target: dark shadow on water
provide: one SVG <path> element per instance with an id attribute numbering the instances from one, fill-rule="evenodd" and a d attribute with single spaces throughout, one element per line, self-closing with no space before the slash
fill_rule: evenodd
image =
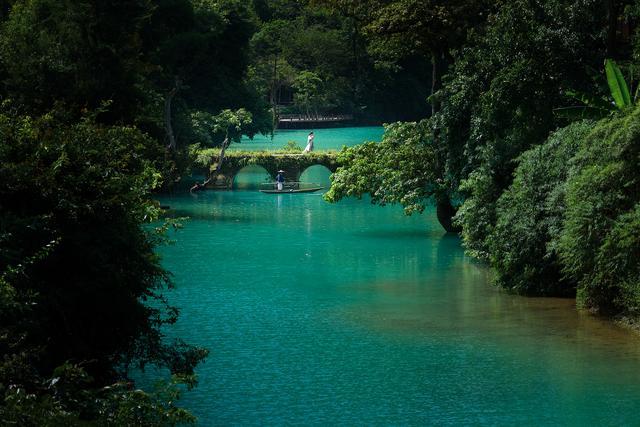
<path id="1" fill-rule="evenodd" d="M 461 247 L 461 239 L 458 234 L 454 233 L 449 233 L 443 232 L 435 239 L 438 239 L 438 251 L 452 251 L 454 250 L 459 251 Z"/>
<path id="2" fill-rule="evenodd" d="M 178 209 L 171 209 L 165 213 L 164 218 L 181 218 L 185 217 L 191 220 L 217 222 L 230 223 L 234 222 L 249 223 L 268 223 L 272 222 L 272 219 L 265 217 L 260 217 L 256 216 L 252 217 L 212 212 L 196 212 L 188 210 Z"/>

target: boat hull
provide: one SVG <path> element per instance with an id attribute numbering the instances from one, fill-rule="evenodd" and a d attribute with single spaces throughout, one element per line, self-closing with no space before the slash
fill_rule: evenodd
<path id="1" fill-rule="evenodd" d="M 260 192 L 268 194 L 282 194 L 303 193 L 310 193 L 321 190 L 324 188 L 322 187 L 313 187 L 315 188 L 299 189 L 294 189 L 272 190 L 259 190 Z"/>

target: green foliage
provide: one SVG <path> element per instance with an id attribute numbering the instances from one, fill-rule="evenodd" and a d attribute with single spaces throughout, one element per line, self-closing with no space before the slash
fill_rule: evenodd
<path id="1" fill-rule="evenodd" d="M 158 218 L 159 208 L 149 200 L 149 192 L 160 185 L 160 176 L 150 159 L 157 158 L 158 144 L 134 127 L 97 125 L 91 117 L 69 125 L 55 112 L 41 117 L 0 114 L 0 304 L 0 352 L 5 356 L 0 363 L 0 394 L 8 398 L 1 405 L 16 405 L 31 413 L 30 404 L 34 404 L 33 414 L 39 417 L 37 410 L 61 413 L 85 400 L 84 391 L 97 389 L 125 377 L 127 366 L 152 363 L 177 373 L 192 374 L 194 366 L 206 356 L 206 350 L 189 346 L 181 342 L 165 342 L 160 328 L 176 321 L 177 309 L 168 305 L 163 294 L 171 285 L 168 273 L 160 267 L 158 257 L 153 251 L 156 238 L 142 228 L 143 223 Z M 71 381 L 77 396 L 60 397 L 42 384 L 58 375 L 55 370 L 68 361 L 82 364 L 82 372 Z"/>
<path id="2" fill-rule="evenodd" d="M 139 389 L 133 389 L 130 383 L 121 382 L 93 390 L 86 387 L 92 381 L 81 367 L 66 363 L 55 369 L 52 378 L 41 381 L 37 386 L 46 392 L 34 393 L 21 386 L 15 386 L 7 389 L 2 397 L 4 402 L 0 407 L 0 420 L 4 425 L 54 426 L 66 424 L 73 425 L 101 426 L 106 425 L 167 426 L 191 424 L 196 422 L 195 417 L 184 410 L 175 406 L 175 402 L 179 399 L 183 385 L 190 387 L 192 379 L 174 376 L 170 382 L 159 382 L 153 392 L 149 393 Z"/>
<path id="3" fill-rule="evenodd" d="M 418 123 L 397 123 L 386 126 L 382 143 L 368 142 L 354 147 L 344 148 L 337 158 L 341 166 L 332 177 L 332 186 L 323 198 L 330 202 L 336 202 L 346 197 L 361 197 L 366 193 L 370 194 L 372 203 L 382 205 L 399 203 L 404 207 L 405 213 L 422 212 L 429 197 L 437 191 L 435 161 L 436 155 L 427 121 Z"/>
<path id="4" fill-rule="evenodd" d="M 226 109 L 215 115 L 200 111 L 191 114 L 192 125 L 197 138 L 198 142 L 208 147 L 221 146 L 226 137 L 233 141 L 239 142 L 243 134 L 247 132 L 249 127 L 252 123 L 252 114 L 243 108 L 234 111 Z"/>
<path id="5" fill-rule="evenodd" d="M 0 69 L 3 76 L 3 95 L 16 101 L 24 111 L 32 113 L 44 113 L 56 104 L 65 104 L 68 111 L 78 117 L 83 110 L 98 108 L 103 101 L 114 100 L 113 105 L 103 120 L 114 121 L 135 114 L 135 108 L 142 97 L 136 86 L 136 80 L 143 66 L 137 55 L 139 46 L 136 40 L 148 7 L 147 1 L 141 0 L 103 3 L 85 0 L 73 1 L 34 0 L 30 1 L 16 1 L 12 6 L 7 20 L 3 22 L 0 31 Z"/>
<path id="6" fill-rule="evenodd" d="M 499 286 L 523 294 L 550 295 L 571 295 L 575 289 L 575 285 L 570 278 L 563 278 L 557 252 L 557 241 L 561 231 L 565 208 L 565 187 L 568 174 L 568 164 L 585 140 L 592 127 L 591 122 L 578 122 L 556 132 L 543 144 L 525 152 L 519 159 L 519 163 L 514 175 L 514 182 L 500 197 L 497 204 L 497 220 L 489 239 L 490 262 L 496 273 L 495 280 Z"/>
<path id="7" fill-rule="evenodd" d="M 181 395 L 181 391 L 183 387 L 191 388 L 194 383 L 193 377 L 178 376 L 174 375 L 170 381 L 161 381 L 156 384 L 153 392 L 149 393 L 139 389 L 132 389 L 129 383 L 122 382 L 106 387 L 98 391 L 98 397 L 95 401 L 99 422 L 113 425 L 169 426 L 191 424 L 196 424 L 196 418 L 184 409 L 175 406 Z"/>
<path id="8" fill-rule="evenodd" d="M 301 146 L 295 141 L 290 140 L 289 142 L 288 140 L 286 145 L 282 147 L 282 151 L 287 152 L 291 152 L 298 153 L 302 151 L 303 150 Z"/>
<path id="9" fill-rule="evenodd" d="M 373 40 L 370 47 L 376 54 L 377 58 L 396 62 L 400 57 L 418 53 L 430 57 L 435 54 L 446 52 L 458 46 L 465 38 L 466 32 L 478 22 L 482 20 L 488 9 L 489 2 L 481 0 L 396 0 L 384 2 L 378 2 L 372 9 L 373 20 L 366 26 L 366 30 Z"/>
<path id="10" fill-rule="evenodd" d="M 302 71 L 295 79 L 292 86 L 296 91 L 294 98 L 294 103 L 303 111 L 308 114 L 312 112 L 317 114 L 319 107 L 322 107 L 321 89 L 323 82 L 321 78 L 315 73 L 310 71 Z"/>
<path id="11" fill-rule="evenodd" d="M 277 104 L 289 102 L 289 96 L 282 97 L 283 90 L 287 93 L 294 93 L 296 111 L 305 113 L 330 111 L 334 106 L 347 107 L 352 104 L 347 97 L 353 93 L 348 88 L 350 71 L 348 61 L 351 55 L 344 31 L 340 28 L 339 21 L 331 17 L 325 12 L 300 4 L 298 8 L 288 8 L 296 2 L 283 2 L 283 4 L 271 4 L 271 18 L 262 23 L 260 29 L 254 36 L 251 43 L 253 56 L 253 78 L 275 109 Z M 295 16 L 287 16 L 292 12 Z"/>
<path id="12" fill-rule="evenodd" d="M 414 120 L 424 117 L 428 110 L 428 104 L 424 101 L 428 95 L 429 61 L 415 55 L 401 59 L 395 67 L 377 68 L 375 56 L 367 49 L 373 40 L 366 36 L 364 28 L 373 18 L 379 2 L 316 0 L 306 1 L 281 0 L 268 2 L 260 1 L 257 8 L 262 21 L 251 42 L 252 50 L 251 82 L 264 99 L 268 99 L 278 112 L 286 110 L 299 113 L 307 113 L 307 108 L 315 113 L 351 113 L 359 120 L 369 122 L 380 122 L 384 120 Z M 313 73 L 323 83 L 316 86 L 314 107 L 304 101 L 306 94 L 297 95 L 298 101 L 294 106 L 289 104 L 298 93 L 294 85 L 295 79 L 305 73 Z"/>
<path id="13" fill-rule="evenodd" d="M 317 151 L 304 154 L 299 153 L 303 150 L 299 149 L 293 153 L 289 150 L 267 151 L 226 151 L 226 158 L 221 171 L 223 173 L 228 173 L 231 171 L 236 171 L 245 166 L 255 164 L 262 166 L 274 176 L 277 170 L 282 169 L 286 171 L 299 170 L 303 170 L 310 166 L 317 164 L 322 164 L 331 169 L 335 168 L 337 164 L 338 153 L 331 151 Z M 195 146 L 191 148 L 195 166 L 213 172 L 215 169 L 219 153 L 218 149 L 205 149 Z"/>
<path id="14" fill-rule="evenodd" d="M 500 192 L 491 176 L 491 172 L 487 166 L 481 166 L 470 173 L 468 178 L 462 181 L 459 188 L 463 194 L 472 195 L 466 198 L 453 219 L 463 228 L 461 234 L 466 252 L 472 256 L 485 261 L 489 259 L 488 237 L 492 234 L 496 219 L 495 203 L 500 196 Z"/>
<path id="15" fill-rule="evenodd" d="M 0 78 L 3 82 L 1 98 L 13 100 L 22 113 L 40 115 L 53 109 L 64 110 L 69 120 L 77 120 L 89 111 L 98 111 L 105 102 L 110 102 L 110 108 L 100 110 L 96 121 L 107 124 L 134 124 L 158 140 L 159 145 L 165 144 L 165 102 L 172 100 L 169 116 L 178 143 L 176 151 L 166 156 L 166 164 L 162 169 L 167 185 L 186 168 L 186 159 L 183 150 L 202 136 L 191 118 L 192 113 L 203 112 L 214 116 L 227 109 L 234 111 L 241 109 L 252 112 L 253 121 L 245 127 L 249 135 L 272 130 L 266 104 L 245 79 L 249 62 L 248 43 L 258 23 L 250 5 L 240 0 L 208 1 L 177 0 L 97 2 L 93 0 L 68 1 L 36 0 L 32 1 L 20 0 L 15 2 L 0 28 Z M 159 151 L 159 158 L 165 158 L 165 153 Z"/>
<path id="16" fill-rule="evenodd" d="M 150 71 L 144 87 L 151 97 L 158 96 L 164 100 L 179 81 L 179 89 L 176 93 L 172 114 L 175 131 L 182 148 L 197 142 L 202 142 L 202 129 L 194 126 L 192 115 L 208 114 L 214 116 L 225 110 L 237 111 L 242 108 L 251 113 L 254 118 L 246 130 L 250 134 L 270 131 L 271 127 L 266 104 L 247 77 L 249 62 L 249 41 L 257 28 L 257 19 L 250 4 L 237 0 L 212 1 L 164 0 L 152 7 L 149 25 L 144 28 L 143 38 L 144 46 L 143 52 Z M 151 130 L 158 139 L 165 137 L 163 129 L 156 129 L 152 121 L 144 123 L 145 130 Z M 147 118 L 160 117 L 164 120 L 163 102 Z"/>
<path id="17" fill-rule="evenodd" d="M 607 79 L 611 94 L 617 108 L 622 109 L 631 106 L 632 102 L 627 84 L 620 69 L 614 61 L 607 59 L 605 62 L 605 68 Z"/>
<path id="18" fill-rule="evenodd" d="M 584 93 L 572 91 L 567 91 L 567 95 L 581 102 L 582 106 L 563 107 L 555 109 L 554 111 L 558 117 L 570 120 L 595 119 L 600 119 L 606 117 L 614 112 L 633 106 L 633 102 L 630 96 L 627 84 L 623 76 L 620 67 L 613 61 L 608 58 L 605 62 L 605 71 L 610 92 L 611 100 L 606 99 L 589 93 Z"/>
<path id="19" fill-rule="evenodd" d="M 563 229 L 560 238 L 559 252 L 564 265 L 565 273 L 577 279 L 579 303 L 584 306 L 608 314 L 629 314 L 638 315 L 640 311 L 640 289 L 638 256 L 640 248 L 640 234 L 638 230 L 638 208 L 640 201 L 640 160 L 640 109 L 636 109 L 633 113 L 623 117 L 603 121 L 596 127 L 586 143 L 575 157 L 572 171 L 567 184 L 567 206 Z"/>
<path id="20" fill-rule="evenodd" d="M 486 259 L 489 253 L 488 242 L 496 221 L 496 203 L 503 191 L 511 184 L 516 158 L 531 147 L 543 142 L 558 125 L 553 113 L 554 108 L 563 106 L 567 101 L 563 94 L 564 87 L 593 89 L 593 81 L 584 70 L 586 65 L 595 68 L 603 61 L 602 47 L 605 42 L 586 29 L 599 28 L 602 3 L 594 0 L 516 1 L 506 3 L 488 20 L 486 30 L 475 34 L 458 56 L 454 67 L 437 96 L 442 102 L 442 109 L 434 118 L 434 127 L 442 146 L 445 177 L 453 188 L 460 186 L 466 199 L 457 219 L 463 230 L 464 244 L 469 252 Z"/>

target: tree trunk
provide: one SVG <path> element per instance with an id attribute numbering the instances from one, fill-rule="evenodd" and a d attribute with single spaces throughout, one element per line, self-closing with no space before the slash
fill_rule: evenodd
<path id="1" fill-rule="evenodd" d="M 615 0 L 606 0 L 608 13 L 607 41 L 607 58 L 615 59 L 617 54 L 617 38 L 618 16 L 618 2 Z"/>
<path id="2" fill-rule="evenodd" d="M 274 55 L 273 73 L 273 77 L 271 87 L 270 99 L 272 111 L 272 129 L 276 131 L 278 124 L 276 106 L 277 77 L 277 62 L 278 56 Z"/>
<path id="3" fill-rule="evenodd" d="M 180 89 L 181 85 L 180 81 L 176 76 L 175 81 L 175 86 L 167 95 L 165 102 L 164 115 L 165 129 L 168 140 L 169 141 L 166 149 L 175 150 L 177 145 L 176 142 L 172 126 L 172 120 L 171 107 L 173 99 Z"/>
<path id="4" fill-rule="evenodd" d="M 432 96 L 442 87 L 442 76 L 446 68 L 446 64 L 443 52 L 432 52 L 431 58 L 432 66 L 432 80 L 430 97 L 431 109 L 431 116 L 438 112 L 439 108 L 439 102 Z"/>
<path id="5" fill-rule="evenodd" d="M 358 46 L 359 33 L 358 24 L 356 20 L 352 18 L 351 46 L 352 50 L 354 79 L 355 84 L 353 90 L 354 101 L 359 104 L 360 99 L 361 77 L 360 64 Z"/>
<path id="6" fill-rule="evenodd" d="M 225 154 L 226 150 L 230 144 L 228 136 L 226 136 L 224 141 L 223 141 L 216 168 L 216 172 L 220 172 L 221 169 L 225 158 Z"/>
<path id="7" fill-rule="evenodd" d="M 458 233 L 462 231 L 461 227 L 453 224 L 452 218 L 456 214 L 457 210 L 451 203 L 450 198 L 445 195 L 441 195 L 436 197 L 436 211 L 438 220 L 446 232 Z"/>

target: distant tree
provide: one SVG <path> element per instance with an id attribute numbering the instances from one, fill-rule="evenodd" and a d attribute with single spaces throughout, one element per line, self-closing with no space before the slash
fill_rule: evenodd
<path id="1" fill-rule="evenodd" d="M 367 44 L 363 32 L 364 26 L 369 22 L 370 18 L 379 4 L 379 1 L 361 0 L 312 0 L 311 4 L 317 6 L 326 7 L 345 19 L 349 49 L 351 60 L 350 66 L 354 81 L 353 86 L 353 96 L 356 102 L 362 103 L 365 96 L 366 76 L 367 72 L 366 70 L 370 65 L 366 50 Z"/>
<path id="2" fill-rule="evenodd" d="M 431 96 L 440 88 L 442 77 L 452 60 L 451 53 L 465 41 L 467 32 L 486 20 L 493 3 L 485 0 L 428 0 L 395 0 L 381 2 L 372 8 L 373 20 L 364 28 L 371 40 L 370 49 L 379 60 L 393 64 L 397 63 L 401 58 L 414 54 L 423 55 L 430 58 L 432 66 L 431 75 Z M 438 110 L 438 100 L 431 97 L 432 114 Z M 360 6 L 359 1 L 355 0 L 353 7 Z"/>
<path id="3" fill-rule="evenodd" d="M 318 109 L 321 105 L 322 101 L 322 89 L 323 81 L 316 73 L 309 71 L 303 71 L 294 79 L 293 87 L 296 91 L 294 98 L 295 104 L 309 116 L 310 116 L 312 112 L 316 115 L 318 114 Z"/>
<path id="4" fill-rule="evenodd" d="M 239 142 L 243 134 L 246 134 L 248 128 L 252 122 L 252 117 L 251 113 L 243 109 L 234 111 L 226 109 L 219 114 L 214 116 L 205 112 L 197 112 L 192 114 L 193 125 L 201 141 L 206 145 L 220 147 L 220 151 L 215 169 L 217 171 L 221 170 L 225 157 L 226 150 L 232 142 Z"/>
<path id="5" fill-rule="evenodd" d="M 263 79 L 263 86 L 268 88 L 268 94 L 272 115 L 272 127 L 276 129 L 278 121 L 277 117 L 278 93 L 284 84 L 291 83 L 291 77 L 295 72 L 288 63 L 284 54 L 286 40 L 289 38 L 291 27 L 287 21 L 281 20 L 274 20 L 263 24 L 260 29 L 253 37 L 251 41 L 254 57 L 254 65 L 253 70 L 255 79 Z"/>
<path id="6" fill-rule="evenodd" d="M 245 79 L 249 63 L 248 44 L 256 28 L 256 18 L 249 4 L 235 0 L 226 0 L 219 2 L 179 0 L 164 0 L 152 11 L 151 24 L 145 27 L 144 38 L 146 57 L 152 68 L 148 81 L 147 88 L 152 97 L 164 97 L 163 107 L 155 114 L 162 114 L 166 138 L 169 146 L 175 146 L 175 140 L 179 134 L 183 140 L 182 147 L 195 142 L 190 117 L 193 111 L 204 111 L 214 115 L 227 108 L 248 108 L 258 118 L 268 114 L 258 95 L 252 92 Z M 268 132 L 271 128 L 264 125 L 264 121 L 257 119 L 251 133 Z"/>

